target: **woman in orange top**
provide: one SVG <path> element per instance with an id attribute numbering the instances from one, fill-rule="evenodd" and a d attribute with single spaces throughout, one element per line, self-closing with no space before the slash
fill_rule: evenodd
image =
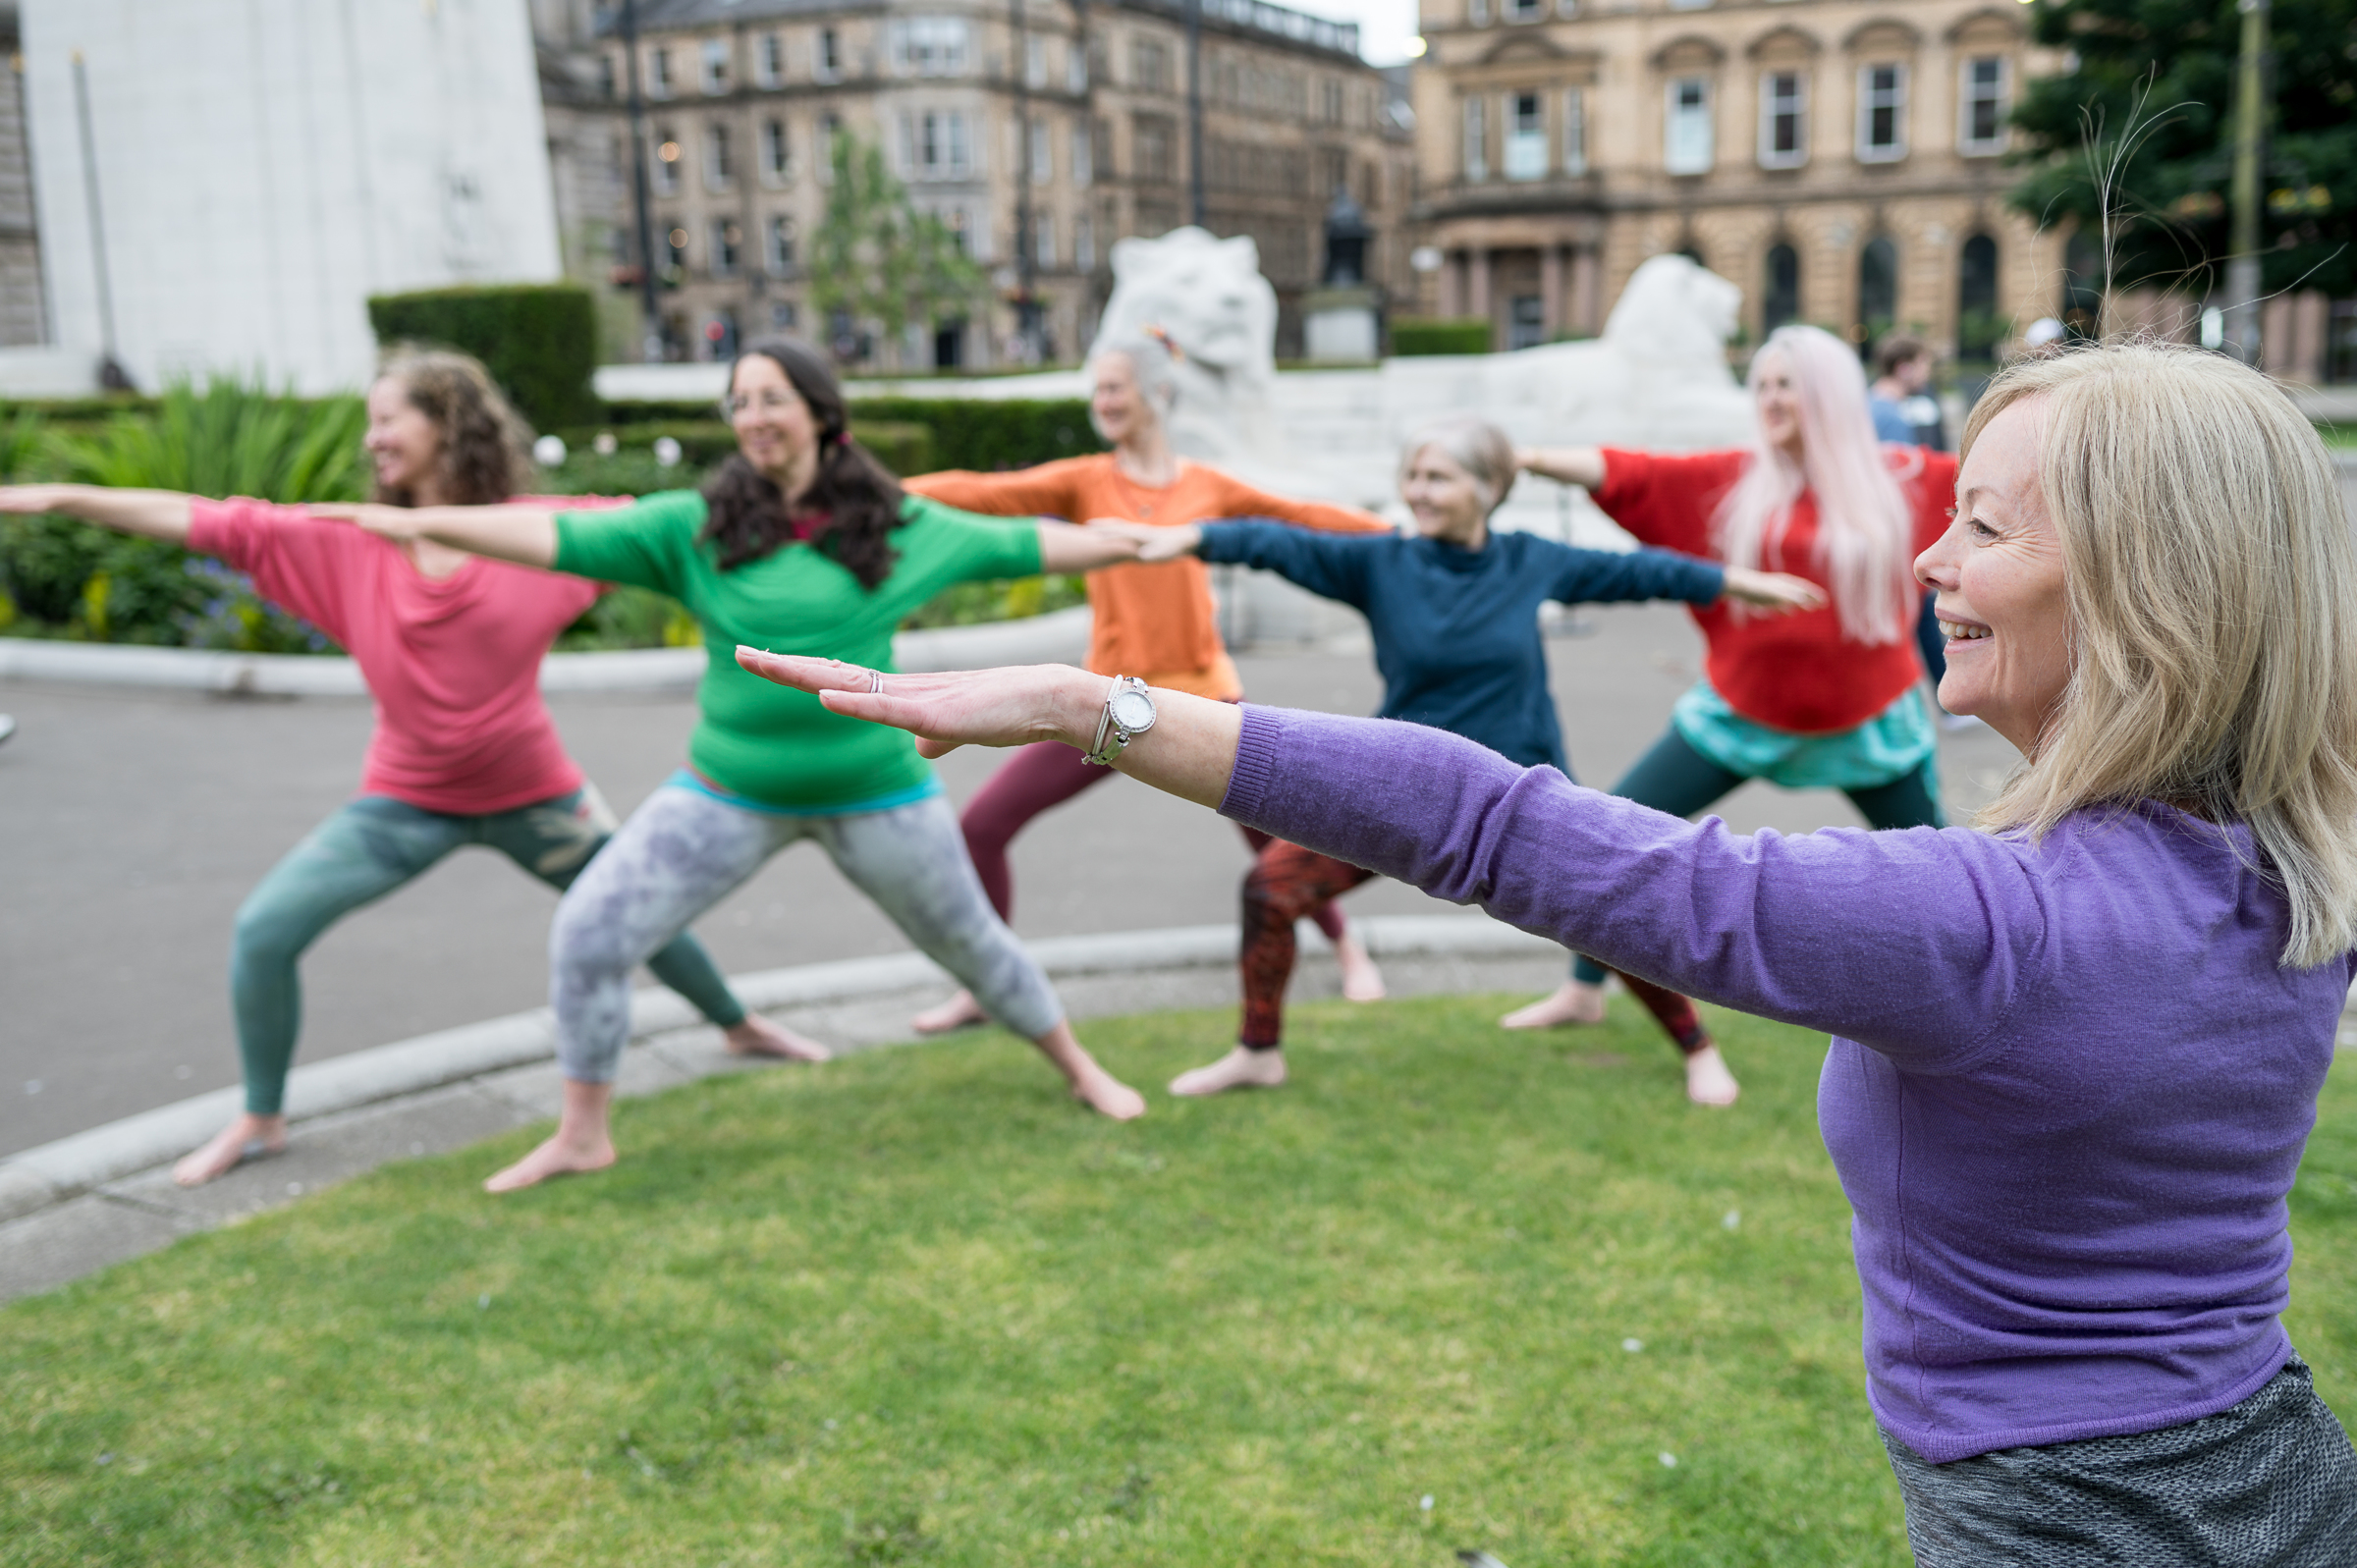
<path id="1" fill-rule="evenodd" d="M 1091 424 L 1114 451 L 1002 473 L 947 471 L 906 479 L 904 488 L 961 510 L 991 514 L 1050 516 L 1074 522 L 1106 518 L 1170 527 L 1234 516 L 1270 517 L 1324 531 L 1391 531 L 1377 516 L 1353 509 L 1278 497 L 1175 455 L 1168 440 L 1166 417 L 1176 401 L 1175 347 L 1159 337 L 1102 345 L 1092 354 Z M 1089 572 L 1086 587 L 1095 619 L 1086 667 L 1098 674 L 1137 676 L 1153 685 L 1233 703 L 1243 696 L 1240 678 L 1221 640 L 1206 567 L 1192 556 L 1154 565 L 1127 565 Z M 1007 846 L 1032 818 L 1113 776 L 1115 770 L 1086 766 L 1069 747 L 1042 742 L 1016 751 L 966 806 L 960 823 L 975 869 L 1002 920 L 1012 920 L 1013 892 Z M 1380 973 L 1334 904 L 1324 903 L 1311 916 L 1335 946 L 1345 995 L 1356 1001 L 1383 996 Z M 963 992 L 913 1020 L 919 1032 L 934 1033 L 983 1020 L 981 1010 Z M 1256 854 L 1268 836 L 1245 829 Z"/>

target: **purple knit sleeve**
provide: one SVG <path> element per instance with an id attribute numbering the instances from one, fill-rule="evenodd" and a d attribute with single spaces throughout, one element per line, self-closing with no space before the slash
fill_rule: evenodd
<path id="1" fill-rule="evenodd" d="M 1735 835 L 1715 817 L 1696 825 L 1570 783 L 1551 767 L 1526 770 L 1471 741 L 1417 725 L 1248 706 L 1223 815 L 1379 872 L 1710 1001 L 1852 1038 L 1919 1071 L 1958 1071 L 1998 1046 L 1999 1021 L 2041 973 L 2047 929 L 2044 899 L 2017 847 L 1967 830 Z"/>

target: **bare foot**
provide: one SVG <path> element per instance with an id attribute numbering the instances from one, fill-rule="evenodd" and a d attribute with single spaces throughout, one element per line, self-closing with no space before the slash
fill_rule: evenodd
<path id="1" fill-rule="evenodd" d="M 1606 1014 L 1603 987 L 1574 980 L 1566 980 L 1552 996 L 1505 1015 L 1500 1021 L 1502 1026 L 1510 1029 L 1533 1029 L 1571 1025 L 1591 1025 L 1603 1022 Z"/>
<path id="2" fill-rule="evenodd" d="M 550 1138 L 519 1162 L 484 1180 L 483 1187 L 486 1192 L 503 1193 L 523 1189 L 560 1174 L 588 1172 L 612 1166 L 617 1157 L 611 1141 L 601 1131 L 594 1141 L 577 1141 L 561 1132 Z"/>
<path id="3" fill-rule="evenodd" d="M 1733 1105 L 1739 1096 L 1739 1086 L 1716 1046 L 1709 1046 L 1685 1057 L 1687 1099 L 1694 1104 L 1709 1107 L 1726 1107 Z"/>
<path id="4" fill-rule="evenodd" d="M 1126 1121 L 1142 1115 L 1147 1108 L 1144 1097 L 1137 1091 L 1114 1078 L 1099 1066 L 1072 1081 L 1073 1098 L 1093 1109 L 1116 1120 Z"/>
<path id="5" fill-rule="evenodd" d="M 210 1141 L 175 1164 L 172 1177 L 182 1187 L 194 1187 L 218 1178 L 247 1161 L 283 1153 L 287 1143 L 286 1116 L 242 1113 Z"/>
<path id="6" fill-rule="evenodd" d="M 1245 1087 L 1275 1088 L 1287 1081 L 1287 1070 L 1281 1049 L 1253 1050 L 1238 1046 L 1217 1061 L 1181 1074 L 1171 1082 L 1168 1089 L 1176 1096 L 1202 1097 Z"/>
<path id="7" fill-rule="evenodd" d="M 819 1062 L 831 1059 L 831 1051 L 822 1044 L 798 1034 L 756 1012 L 749 1012 L 740 1024 L 724 1031 L 725 1048 L 733 1054 L 741 1056 L 779 1058 L 806 1062 Z"/>
<path id="8" fill-rule="evenodd" d="M 1370 1002 L 1385 1000 L 1386 991 L 1381 972 L 1364 946 L 1353 933 L 1346 931 L 1335 946 L 1343 997 L 1353 1002 Z"/>
<path id="9" fill-rule="evenodd" d="M 968 991 L 960 990 L 951 999 L 938 1006 L 919 1012 L 909 1022 L 916 1033 L 927 1036 L 945 1033 L 988 1022 L 987 1015 Z"/>

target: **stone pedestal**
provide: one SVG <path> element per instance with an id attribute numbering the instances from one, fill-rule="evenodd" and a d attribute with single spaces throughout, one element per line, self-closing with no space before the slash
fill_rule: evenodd
<path id="1" fill-rule="evenodd" d="M 1302 297 L 1305 356 L 1313 363 L 1372 363 L 1380 357 L 1375 290 L 1364 285 L 1313 290 Z"/>

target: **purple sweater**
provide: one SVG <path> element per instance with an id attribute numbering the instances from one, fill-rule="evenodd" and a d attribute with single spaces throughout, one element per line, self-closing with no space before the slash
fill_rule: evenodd
<path id="1" fill-rule="evenodd" d="M 2249 839 L 2157 805 L 2071 817 L 2035 847 L 1964 829 L 1736 836 L 1714 818 L 1695 826 L 1419 726 L 1248 706 L 1225 816 L 1406 882 L 1699 998 L 1834 1035 L 1820 1081 L 1820 1127 L 1853 1210 L 1870 1406 L 1883 1425 L 1928 1461 L 2165 1428 L 2228 1408 L 2276 1374 L 2291 1351 L 2280 1323 L 2290 1259 L 2286 1205 L 2352 975 L 2347 957 L 2306 971 L 2279 967 L 2288 910 L 2250 862 Z"/>

